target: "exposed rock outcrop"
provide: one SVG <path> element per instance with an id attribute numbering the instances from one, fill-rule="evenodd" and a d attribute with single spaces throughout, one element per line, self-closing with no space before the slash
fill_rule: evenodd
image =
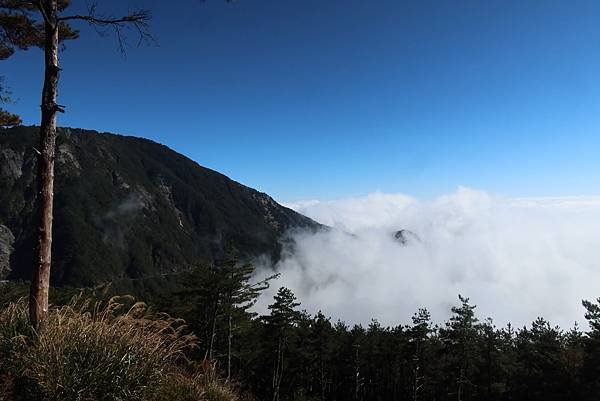
<path id="1" fill-rule="evenodd" d="M 395 232 L 394 235 L 394 239 L 403 245 L 407 245 L 411 243 L 420 242 L 422 242 L 421 241 L 418 235 L 413 232 L 409 230 L 403 229 L 400 230 Z"/>
<path id="2" fill-rule="evenodd" d="M 15 238 L 12 232 L 5 225 L 0 225 L 0 281 L 6 278 L 10 272 L 10 257 L 13 251 L 13 246 Z"/>
<path id="3" fill-rule="evenodd" d="M 0 176 L 6 177 L 15 180 L 19 179 L 22 175 L 23 161 L 24 157 L 23 153 L 9 148 L 0 148 Z"/>

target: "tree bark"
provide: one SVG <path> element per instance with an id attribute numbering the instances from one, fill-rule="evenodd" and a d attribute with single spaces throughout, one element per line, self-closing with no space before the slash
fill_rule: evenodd
<path id="1" fill-rule="evenodd" d="M 231 378 L 232 352 L 232 339 L 233 335 L 232 328 L 233 330 L 232 323 L 232 315 L 231 308 L 228 317 L 228 340 L 227 363 L 227 375 L 226 382 L 229 382 Z M 231 300 L 230 303 L 230 308 L 232 307 L 231 304 Z"/>
<path id="2" fill-rule="evenodd" d="M 41 12 L 44 17 L 45 25 L 45 41 L 44 45 L 45 59 L 45 75 L 42 95 L 40 135 L 38 162 L 38 191 L 39 215 L 37 241 L 35 253 L 29 304 L 31 325 L 37 329 L 47 316 L 48 310 L 48 298 L 51 261 L 53 209 L 54 163 L 55 156 L 56 128 L 57 112 L 61 109 L 57 104 L 59 73 L 58 57 L 59 37 L 57 18 L 57 0 L 44 0 Z"/>
<path id="3" fill-rule="evenodd" d="M 462 390 L 464 375 L 464 370 L 461 366 L 460 372 L 458 385 L 457 396 L 457 401 L 462 401 Z"/>
<path id="4" fill-rule="evenodd" d="M 283 372 L 283 361 L 284 343 L 284 339 L 281 334 L 278 339 L 277 356 L 276 366 L 274 371 L 273 384 L 273 401 L 279 401 L 280 397 L 280 388 L 282 380 Z"/>
<path id="5" fill-rule="evenodd" d="M 356 344 L 354 345 L 355 351 L 355 382 L 354 395 L 355 401 L 359 401 L 360 383 L 360 376 L 359 355 L 359 346 L 360 345 Z"/>
<path id="6" fill-rule="evenodd" d="M 321 387 L 320 391 L 321 401 L 325 401 L 326 380 L 324 368 L 323 356 L 322 355 L 322 351 L 321 349 L 320 362 L 320 381 Z"/>
<path id="7" fill-rule="evenodd" d="M 208 358 L 212 363 L 213 359 L 213 353 L 214 345 L 216 334 L 216 326 L 220 294 L 218 291 L 215 296 L 215 299 L 213 311 L 211 327 L 211 332 L 209 344 L 208 354 Z"/>
<path id="8" fill-rule="evenodd" d="M 421 382 L 420 384 L 421 379 L 420 372 L 421 363 L 420 352 L 420 346 L 419 341 L 416 345 L 416 350 L 413 359 L 415 365 L 413 373 L 414 375 L 413 401 L 418 401 L 419 391 L 421 387 Z"/>

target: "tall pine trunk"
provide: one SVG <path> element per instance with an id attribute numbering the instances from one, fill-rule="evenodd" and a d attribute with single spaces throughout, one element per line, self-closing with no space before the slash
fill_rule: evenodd
<path id="1" fill-rule="evenodd" d="M 282 334 L 278 339 L 277 354 L 277 358 L 273 376 L 273 401 L 280 401 L 280 390 L 283 374 L 283 361 L 284 345 L 285 339 Z"/>
<path id="2" fill-rule="evenodd" d="M 416 347 L 415 353 L 413 357 L 414 365 L 413 373 L 414 377 L 413 394 L 413 401 L 418 401 L 419 395 L 419 391 L 421 387 L 421 381 L 420 370 L 421 366 L 420 349 L 420 345 L 418 340 Z"/>
<path id="3" fill-rule="evenodd" d="M 57 113 L 60 109 L 57 103 L 57 98 L 59 75 L 58 55 L 59 39 L 59 33 L 57 21 L 57 0 L 44 0 L 43 5 L 45 16 L 45 41 L 44 45 L 45 59 L 45 75 L 42 95 L 40 136 L 38 162 L 38 197 L 39 213 L 37 241 L 35 253 L 29 304 L 31 324 L 36 328 L 45 320 L 48 310 L 48 297 L 51 262 L 53 207 L 54 168 Z"/>
<path id="4" fill-rule="evenodd" d="M 325 401 L 326 380 L 324 368 L 324 364 L 323 359 L 322 352 L 321 350 L 320 361 L 320 382 L 321 386 L 320 391 L 320 397 L 321 401 Z"/>
<path id="5" fill-rule="evenodd" d="M 228 330 L 227 363 L 227 373 L 226 382 L 229 382 L 231 378 L 232 354 L 232 339 L 233 335 L 232 318 L 231 309 L 230 309 L 228 317 Z M 231 306 L 231 302 L 230 300 L 230 304 Z"/>
<path id="6" fill-rule="evenodd" d="M 464 375 L 464 370 L 461 366 L 460 370 L 460 374 L 458 384 L 457 397 L 457 401 L 462 401 L 462 394 Z"/>
<path id="7" fill-rule="evenodd" d="M 356 344 L 354 345 L 355 351 L 355 367 L 354 365 L 355 371 L 355 382 L 354 395 L 355 401 L 359 401 L 360 383 L 360 375 L 359 354 L 359 346 L 360 345 Z"/>
<path id="8" fill-rule="evenodd" d="M 230 288 L 228 294 L 228 304 L 227 302 L 228 310 L 228 322 L 227 345 L 227 373 L 226 382 L 229 382 L 231 378 L 232 358 L 232 349 L 233 327 L 233 317 L 232 317 L 234 305 L 233 296 L 233 291 L 231 288 L 234 282 L 234 272 L 235 271 L 231 270 L 229 278 L 230 282 Z"/>
<path id="9" fill-rule="evenodd" d="M 215 299 L 213 307 L 212 319 L 211 324 L 211 330 L 209 343 L 208 356 L 209 361 L 213 362 L 213 354 L 214 346 L 216 335 L 216 327 L 218 311 L 219 304 L 220 298 L 220 294 L 218 291 L 215 295 Z"/>

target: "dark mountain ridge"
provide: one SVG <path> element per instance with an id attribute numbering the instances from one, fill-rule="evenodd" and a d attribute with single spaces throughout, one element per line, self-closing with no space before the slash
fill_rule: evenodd
<path id="1" fill-rule="evenodd" d="M 280 205 L 267 195 L 240 184 L 217 172 L 203 167 L 163 145 L 144 139 L 78 129 L 63 128 L 58 131 L 57 144 L 54 219 L 53 265 L 51 281 L 53 285 L 88 286 L 119 279 L 139 278 L 182 271 L 195 264 L 210 263 L 223 257 L 233 248 L 243 259 L 267 254 L 274 262 L 280 256 L 282 235 L 289 229 L 319 229 L 320 225 L 308 218 Z M 29 279 L 34 237 L 33 226 L 36 191 L 36 155 L 38 127 L 17 127 L 0 130 L 0 279 Z"/>

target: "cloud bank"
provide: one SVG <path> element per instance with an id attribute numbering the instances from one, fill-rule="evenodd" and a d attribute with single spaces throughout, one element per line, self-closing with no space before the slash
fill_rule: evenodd
<path id="1" fill-rule="evenodd" d="M 600 298 L 600 197 L 536 198 L 509 199 L 492 196 L 484 192 L 462 187 L 455 192 L 430 201 L 421 201 L 406 195 L 375 193 L 367 196 L 335 201 L 305 201 L 286 205 L 334 229 L 316 234 L 294 233 L 295 247 L 286 251 L 282 260 L 274 267 L 282 276 L 259 301 L 257 308 L 263 312 L 278 287 L 285 286 L 293 290 L 306 310 L 312 314 L 322 309 L 326 315 L 352 323 L 367 323 L 373 318 L 390 325 L 410 322 L 410 318 L 419 307 L 429 308 L 435 321 L 442 322 L 449 318 L 451 306 L 457 303 L 457 294 L 471 297 L 480 318 L 493 317 L 497 324 L 525 325 L 540 315 L 567 329 L 576 321 L 584 323 L 581 300 Z M 420 239 L 412 239 L 404 246 L 394 239 L 394 231 L 407 229 L 417 234 Z"/>

